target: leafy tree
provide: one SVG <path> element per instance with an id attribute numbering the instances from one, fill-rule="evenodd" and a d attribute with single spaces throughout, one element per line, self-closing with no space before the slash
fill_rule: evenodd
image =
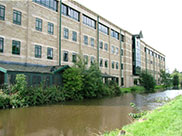
<path id="1" fill-rule="evenodd" d="M 164 86 L 166 88 L 171 86 L 171 75 L 170 74 L 165 72 L 164 70 L 160 70 L 160 74 L 161 82 Z"/>
<path id="2" fill-rule="evenodd" d="M 177 89 L 179 85 L 179 77 L 176 73 L 173 77 L 173 85 L 175 89 Z"/>
<path id="3" fill-rule="evenodd" d="M 156 84 L 155 80 L 151 74 L 150 74 L 146 71 L 142 71 L 140 74 L 139 79 L 140 85 L 144 87 L 147 93 L 148 92 L 153 92 L 154 90 L 154 88 Z"/>

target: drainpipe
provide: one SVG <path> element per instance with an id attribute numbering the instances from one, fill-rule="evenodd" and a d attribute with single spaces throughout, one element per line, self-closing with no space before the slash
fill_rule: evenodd
<path id="1" fill-rule="evenodd" d="M 122 53 L 121 50 L 122 50 L 122 35 L 121 32 L 122 30 L 120 29 L 120 81 L 122 81 L 122 69 L 121 69 L 121 64 L 122 64 Z M 121 82 L 121 83 L 123 83 Z M 121 85 L 122 85 L 122 84 Z"/>
<path id="2" fill-rule="evenodd" d="M 99 16 L 97 16 L 97 61 L 99 67 Z"/>
<path id="3" fill-rule="evenodd" d="M 61 65 L 61 31 L 62 17 L 62 12 L 61 14 L 62 8 L 62 0 L 60 0 L 60 20 L 59 24 L 60 22 L 59 27 L 59 65 Z"/>

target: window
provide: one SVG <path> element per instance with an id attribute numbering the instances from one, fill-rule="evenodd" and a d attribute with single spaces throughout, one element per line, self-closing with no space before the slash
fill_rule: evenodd
<path id="1" fill-rule="evenodd" d="M 115 47 L 113 45 L 111 48 L 111 53 L 114 54 L 115 52 Z"/>
<path id="2" fill-rule="evenodd" d="M 103 43 L 104 42 L 100 41 L 100 49 L 103 49 Z"/>
<path id="3" fill-rule="evenodd" d="M 48 22 L 48 33 L 52 35 L 54 34 L 54 24 L 49 22 Z"/>
<path id="4" fill-rule="evenodd" d="M 115 62 L 113 60 L 112 63 L 112 69 L 114 69 Z"/>
<path id="5" fill-rule="evenodd" d="M 105 51 L 108 51 L 108 44 L 106 43 L 105 42 L 104 47 Z"/>
<path id="6" fill-rule="evenodd" d="M 123 57 L 123 49 L 121 49 L 121 54 Z"/>
<path id="7" fill-rule="evenodd" d="M 86 55 L 84 55 L 84 61 L 87 66 L 88 63 L 88 56 Z"/>
<path id="8" fill-rule="evenodd" d="M 108 35 L 109 33 L 109 28 L 108 27 L 104 25 L 99 23 L 99 31 L 100 31 Z"/>
<path id="9" fill-rule="evenodd" d="M 121 70 L 123 70 L 123 64 L 121 64 Z"/>
<path id="10" fill-rule="evenodd" d="M 5 20 L 5 6 L 1 5 L 0 6 L 0 20 Z"/>
<path id="11" fill-rule="evenodd" d="M 35 45 L 35 57 L 37 58 L 41 58 L 42 48 L 41 46 L 37 45 Z"/>
<path id="12" fill-rule="evenodd" d="M 20 55 L 20 48 L 21 44 L 20 41 L 13 40 L 12 43 L 12 54 Z"/>
<path id="13" fill-rule="evenodd" d="M 94 40 L 95 39 L 91 38 L 91 46 L 94 47 Z"/>
<path id="14" fill-rule="evenodd" d="M 121 35 L 121 41 L 124 42 L 124 35 Z"/>
<path id="15" fill-rule="evenodd" d="M 105 60 L 105 66 L 107 69 L 108 65 L 108 60 Z"/>
<path id="16" fill-rule="evenodd" d="M 41 31 L 42 31 L 42 19 L 36 18 L 36 30 Z"/>
<path id="17" fill-rule="evenodd" d="M 79 19 L 80 13 L 74 9 L 70 7 L 63 4 L 62 5 L 62 14 L 71 18 L 77 21 L 79 21 Z"/>
<path id="18" fill-rule="evenodd" d="M 74 64 L 77 60 L 77 55 L 78 54 L 74 53 L 72 55 L 72 61 Z"/>
<path id="19" fill-rule="evenodd" d="M 64 51 L 63 57 L 63 61 L 68 62 L 68 52 L 66 51 Z"/>
<path id="20" fill-rule="evenodd" d="M 47 59 L 51 59 L 52 61 L 53 57 L 53 48 L 47 48 Z"/>
<path id="21" fill-rule="evenodd" d="M 91 18 L 84 15 L 83 16 L 83 24 L 84 24 L 93 28 L 96 29 L 96 21 L 92 19 Z"/>
<path id="22" fill-rule="evenodd" d="M 92 66 L 95 62 L 95 59 L 92 55 L 91 60 L 91 64 Z"/>
<path id="23" fill-rule="evenodd" d="M 4 49 L 4 38 L 1 38 L 0 36 L 0 52 L 2 53 Z"/>
<path id="24" fill-rule="evenodd" d="M 116 54 L 120 53 L 119 52 L 119 50 L 116 46 Z"/>
<path id="25" fill-rule="evenodd" d="M 88 45 L 88 36 L 84 35 L 84 44 L 87 45 Z"/>
<path id="26" fill-rule="evenodd" d="M 64 38 L 67 39 L 69 38 L 69 30 L 66 28 L 64 28 Z"/>
<path id="27" fill-rule="evenodd" d="M 119 64 L 120 63 L 116 62 L 116 69 L 119 69 Z"/>
<path id="28" fill-rule="evenodd" d="M 77 40 L 77 32 L 73 31 L 72 34 L 72 40 L 76 42 Z"/>
<path id="29" fill-rule="evenodd" d="M 58 11 L 58 1 L 56 0 L 33 0 L 33 2 L 35 2 L 43 6 L 53 10 L 56 11 Z"/>
<path id="30" fill-rule="evenodd" d="M 13 23 L 16 24 L 21 25 L 21 17 L 22 13 L 20 11 L 14 10 L 13 11 Z"/>
<path id="31" fill-rule="evenodd" d="M 103 67 L 103 59 L 100 59 L 100 67 Z"/>
<path id="32" fill-rule="evenodd" d="M 119 33 L 111 29 L 111 36 L 117 39 L 119 39 Z"/>

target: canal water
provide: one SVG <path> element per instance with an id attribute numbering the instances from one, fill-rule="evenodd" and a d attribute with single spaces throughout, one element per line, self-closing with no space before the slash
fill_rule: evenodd
<path id="1" fill-rule="evenodd" d="M 90 100 L 86 100 L 79 102 L 67 102 L 63 104 L 51 105 L 47 106 L 43 106 L 24 108 L 5 110 L 0 110 L 0 136 L 90 136 L 95 135 L 101 132 L 112 130 L 117 128 L 121 128 L 124 124 L 125 125 L 132 122 L 131 118 L 127 114 L 131 112 L 136 112 L 130 106 L 131 102 L 135 103 L 140 109 L 147 110 L 151 110 L 163 104 L 158 101 L 172 99 L 178 95 L 182 94 L 182 90 L 171 90 L 157 93 L 145 94 L 125 94 L 119 97 L 106 98 L 100 99 Z"/>

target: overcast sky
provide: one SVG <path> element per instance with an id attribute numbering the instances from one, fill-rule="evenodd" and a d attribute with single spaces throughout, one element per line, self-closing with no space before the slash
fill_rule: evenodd
<path id="1" fill-rule="evenodd" d="M 176 67 L 180 71 L 182 71 L 182 42 L 181 44 L 182 36 L 182 0 L 74 0 L 76 1 L 102 16 L 117 25 L 133 34 L 137 34 L 141 29 L 144 37 L 142 40 L 159 51 L 166 55 L 166 68 L 172 72 Z"/>

